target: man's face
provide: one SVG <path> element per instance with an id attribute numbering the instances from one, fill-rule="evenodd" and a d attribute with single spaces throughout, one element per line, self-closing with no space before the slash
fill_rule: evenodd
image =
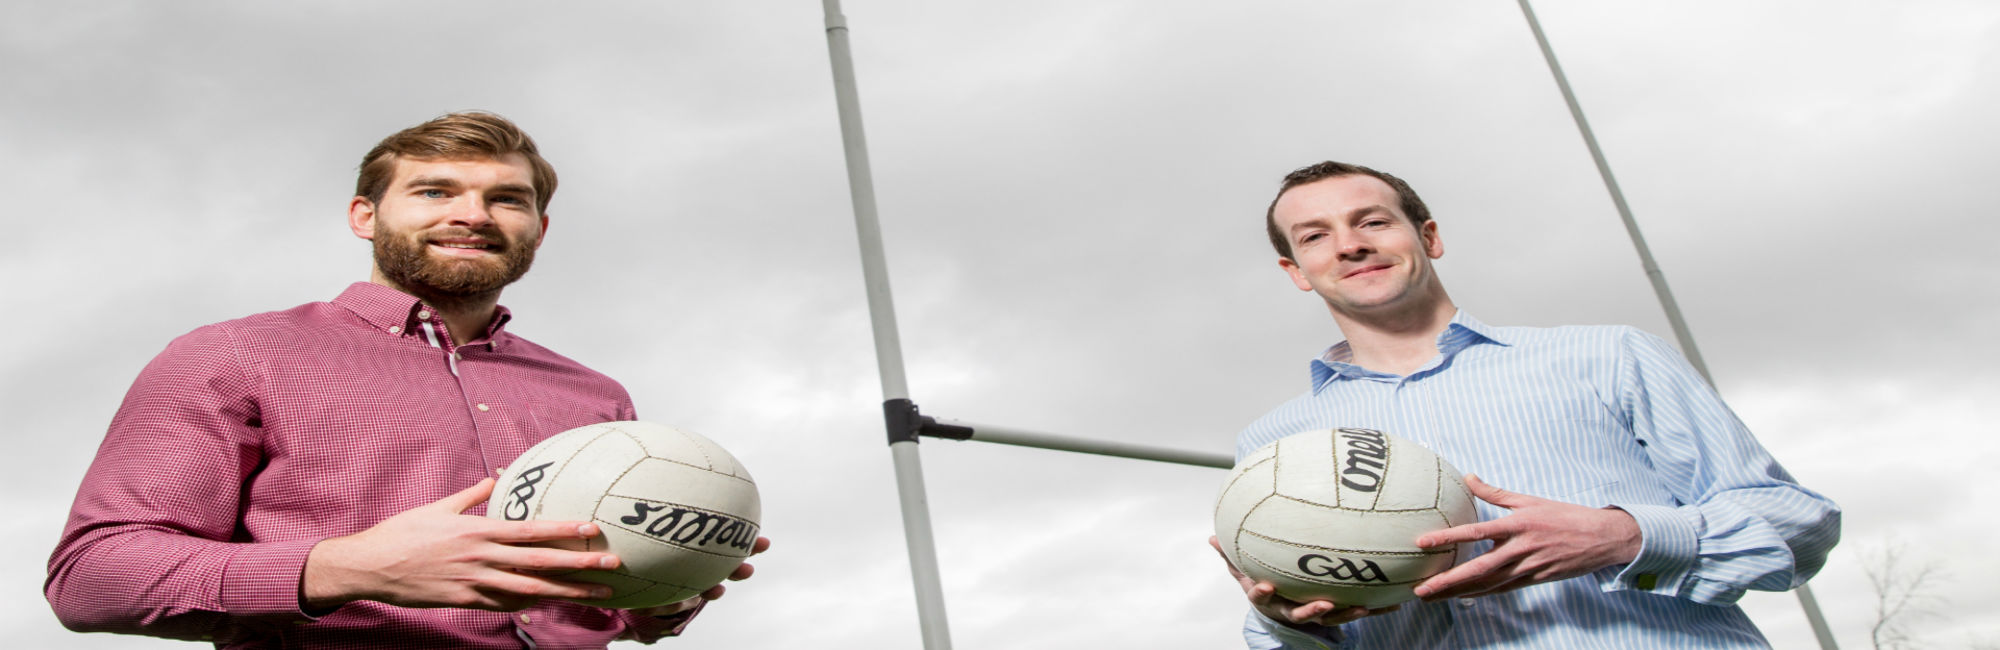
<path id="1" fill-rule="evenodd" d="M 378 203 L 359 196 L 350 202 L 350 225 L 356 235 L 373 241 L 377 279 L 422 298 L 468 298 L 493 294 L 522 276 L 529 269 L 548 219 L 538 212 L 531 168 L 524 155 L 511 154 L 497 159 L 433 160 L 399 159 L 386 192 Z"/>
<path id="2" fill-rule="evenodd" d="M 1443 298 L 1442 288 L 1430 261 L 1444 254 L 1434 221 L 1417 228 L 1400 209 L 1397 193 L 1381 180 L 1366 175 L 1349 175 L 1324 179 L 1289 189 L 1276 203 L 1272 219 L 1291 245 L 1293 258 L 1279 261 L 1299 289 L 1318 293 L 1336 313 L 1357 316 L 1431 307 L 1431 301 Z"/>

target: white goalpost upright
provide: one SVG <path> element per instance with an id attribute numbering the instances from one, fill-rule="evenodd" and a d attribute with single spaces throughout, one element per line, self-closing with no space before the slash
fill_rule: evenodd
<path id="1" fill-rule="evenodd" d="M 907 387 L 874 194 L 844 15 L 840 12 L 838 0 L 823 0 L 827 35 L 854 214 L 862 260 L 878 367 L 885 404 L 909 403 Z M 926 496 L 915 435 L 899 436 L 892 425 L 890 442 L 924 645 L 927 650 L 947 650 L 951 647 Z M 894 423 L 909 419 L 898 410 L 885 405 L 885 418 Z"/>
<path id="2" fill-rule="evenodd" d="M 1662 272 L 1655 261 L 1604 155 L 1562 70 L 1528 0 L 1517 0 L 1542 53 L 1641 261 L 1642 266 L 1668 319 L 1683 353 L 1691 364 L 1713 388 L 1715 383 L 1703 359 Z M 1822 650 L 1837 650 L 1837 646 L 1809 586 L 1802 584 L 1794 591 Z"/>
<path id="3" fill-rule="evenodd" d="M 1234 465 L 1230 454 L 1198 452 L 1116 442 L 1093 440 L 983 424 L 943 423 L 922 414 L 909 398 L 880 228 L 845 19 L 838 0 L 823 0 L 826 28 L 850 188 L 883 395 L 885 419 L 895 470 L 924 647 L 928 650 L 948 650 L 951 645 L 917 443 L 920 436 L 987 442 L 1221 468 Z"/>

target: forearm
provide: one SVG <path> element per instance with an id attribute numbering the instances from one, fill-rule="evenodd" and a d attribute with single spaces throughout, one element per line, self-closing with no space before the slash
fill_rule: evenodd
<path id="1" fill-rule="evenodd" d="M 311 543 L 236 544 L 196 538 L 142 524 L 100 528 L 66 538 L 52 559 L 44 592 L 59 620 L 69 629 L 86 632 L 112 632 L 194 640 L 222 640 L 240 637 L 251 627 L 307 619 L 298 607 L 298 573 Z"/>

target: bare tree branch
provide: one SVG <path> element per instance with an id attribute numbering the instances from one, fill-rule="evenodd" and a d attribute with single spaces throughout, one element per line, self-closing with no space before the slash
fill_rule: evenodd
<path id="1" fill-rule="evenodd" d="M 1864 569 L 1876 599 L 1875 618 L 1871 631 L 1871 639 L 1876 650 L 1902 650 L 1915 647 L 1916 635 L 1911 632 L 1911 626 L 1920 619 L 1936 616 L 1930 609 L 1943 601 L 1933 593 L 1942 580 L 1934 560 L 1926 559 L 1912 562 L 1906 546 L 1899 540 L 1893 539 L 1865 554 Z"/>

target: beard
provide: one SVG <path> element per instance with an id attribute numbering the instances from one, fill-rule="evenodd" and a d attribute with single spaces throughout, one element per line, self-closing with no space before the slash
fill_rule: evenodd
<path id="1" fill-rule="evenodd" d="M 383 276 L 405 291 L 429 302 L 435 307 L 449 309 L 455 305 L 489 298 L 524 275 L 532 264 L 536 248 L 534 240 L 514 240 L 497 231 L 475 231 L 457 228 L 424 233 L 398 232 L 380 232 L 373 240 L 375 263 Z M 438 239 L 476 236 L 490 243 L 488 249 L 498 255 L 474 259 L 457 259 L 433 255 L 429 250 L 429 242 Z"/>

